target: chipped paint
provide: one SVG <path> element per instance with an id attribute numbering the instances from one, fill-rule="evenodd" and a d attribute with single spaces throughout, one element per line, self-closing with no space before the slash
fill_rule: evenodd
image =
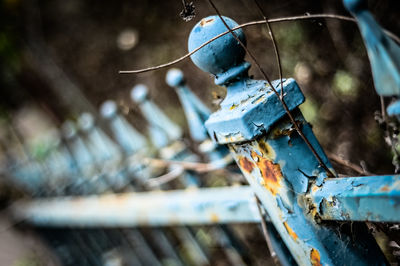
<path id="1" fill-rule="evenodd" d="M 263 184 L 274 196 L 278 193 L 280 188 L 282 187 L 281 182 L 281 181 L 283 177 L 279 164 L 276 164 L 269 160 L 260 157 L 260 160 L 256 163 L 260 171 L 263 178 L 264 184 Z"/>
<path id="2" fill-rule="evenodd" d="M 298 236 L 288 224 L 289 223 L 285 222 L 283 223 L 286 229 L 289 234 L 293 239 L 294 240 L 296 241 L 298 238 Z"/>
<path id="3" fill-rule="evenodd" d="M 289 110 L 292 116 L 299 124 L 302 132 L 326 166 L 331 169 L 331 165 L 311 129 L 298 107 L 305 99 L 294 79 L 286 79 L 282 86 L 286 94 L 285 100 L 286 108 L 282 107 L 279 96 L 267 92 L 271 90 L 264 80 L 254 80 L 248 76 L 249 63 L 244 61 L 245 50 L 239 46 L 231 46 L 231 42 L 219 42 L 218 47 L 221 52 L 215 55 L 215 47 L 206 46 L 195 56 L 190 57 L 199 68 L 216 76 L 215 84 L 227 86 L 227 95 L 220 105 L 220 109 L 211 115 L 205 124 L 210 135 L 214 135 L 218 144 L 228 144 L 233 155 L 250 185 L 261 202 L 286 245 L 299 265 L 364 265 L 368 264 L 381 265 L 384 260 L 378 246 L 369 234 L 359 234 L 355 237 L 363 237 L 365 246 L 356 244 L 354 238 L 337 224 L 336 228 L 332 222 L 329 226 L 317 221 L 319 206 L 311 200 L 309 195 L 319 190 L 309 188 L 315 184 L 325 188 L 326 174 L 304 140 L 292 128 L 292 124 L 285 111 Z M 217 20 L 206 32 L 201 32 L 196 25 L 189 38 L 189 51 L 193 51 L 195 44 L 201 44 L 215 36 L 215 32 L 222 32 L 227 27 Z M 279 80 L 271 83 L 280 93 L 281 88 Z M 256 166 L 250 173 L 250 166 L 244 159 L 244 156 Z M 240 38 L 245 38 L 240 31 Z M 346 184 L 351 187 L 357 184 Z M 232 109 L 232 105 L 239 105 Z"/>
<path id="4" fill-rule="evenodd" d="M 310 260 L 312 265 L 315 266 L 322 266 L 321 261 L 320 253 L 315 249 L 311 249 L 310 256 Z"/>
<path id="5" fill-rule="evenodd" d="M 274 150 L 267 142 L 262 139 L 261 138 L 258 142 L 259 150 L 261 151 L 262 155 L 272 160 L 274 160 L 276 157 L 275 151 Z"/>
<path id="6" fill-rule="evenodd" d="M 200 23 L 200 26 L 205 27 L 203 26 L 207 26 L 207 25 L 212 23 L 214 20 L 213 18 L 209 19 L 202 19 Z"/>
<path id="7" fill-rule="evenodd" d="M 319 187 L 315 184 L 311 189 L 311 193 L 312 205 L 316 206 L 319 215 L 322 219 L 329 220 L 373 221 L 378 222 L 395 222 L 400 220 L 400 176 L 396 175 L 394 176 L 379 176 L 357 177 L 335 178 L 329 178 L 325 179 L 323 186 Z"/>

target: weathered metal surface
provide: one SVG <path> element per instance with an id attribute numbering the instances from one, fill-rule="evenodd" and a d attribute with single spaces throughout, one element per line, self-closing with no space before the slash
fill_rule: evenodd
<path id="1" fill-rule="evenodd" d="M 170 191 L 160 191 L 137 193 L 111 194 L 105 195 L 82 197 L 69 197 L 17 202 L 13 205 L 12 210 L 16 219 L 41 226 L 59 226 L 101 227 L 165 226 L 178 225 L 195 225 L 225 223 L 251 223 L 261 221 L 251 187 L 246 186 L 194 189 Z"/>
<path id="2" fill-rule="evenodd" d="M 325 179 L 322 187 L 315 185 L 311 187 L 311 196 L 317 212 L 321 219 L 328 220 L 359 221 L 390 222 L 396 222 L 400 221 L 400 175 L 393 176 L 377 176 Z"/>
<path id="3" fill-rule="evenodd" d="M 229 146 L 232 154 L 253 190 L 261 201 L 273 224 L 299 265 L 360 265 L 371 264 L 380 265 L 386 262 L 374 239 L 366 232 L 350 235 L 345 232 L 337 225 L 321 225 L 316 210 L 310 207 L 308 195 L 312 185 L 321 185 L 327 174 L 293 126 L 283 109 L 278 97 L 264 81 L 254 81 L 247 76 L 248 63 L 243 62 L 244 50 L 231 34 L 227 34 L 217 45 L 207 45 L 199 51 L 199 55 L 192 57 L 194 63 L 202 69 L 216 75 L 216 82 L 227 87 L 227 95 L 221 105 L 221 109 L 212 115 L 206 123 L 207 129 L 214 140 Z M 297 106 L 305 100 L 294 80 L 288 79 L 283 82 L 284 99 L 298 125 L 326 166 L 334 172 L 327 158 L 323 152 L 309 125 L 304 119 Z M 213 16 L 201 20 L 193 29 L 189 38 L 189 51 L 227 29 L 219 17 Z M 279 94 L 281 87 L 278 80 L 272 83 Z M 227 20 L 229 26 L 237 25 L 231 20 Z M 241 32 L 239 38 L 244 39 Z"/>

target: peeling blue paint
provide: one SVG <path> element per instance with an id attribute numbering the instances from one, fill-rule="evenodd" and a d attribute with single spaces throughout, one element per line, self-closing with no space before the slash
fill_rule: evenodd
<path id="1" fill-rule="evenodd" d="M 400 220 L 400 176 L 396 175 L 394 176 L 380 176 L 354 177 L 330 179 L 326 179 L 324 185 L 318 188 L 312 189 L 312 198 L 315 205 L 321 218 L 327 220 L 360 221 L 391 222 L 396 222 Z"/>
<path id="2" fill-rule="evenodd" d="M 243 61 L 244 48 L 239 52 L 240 48 L 233 36 L 229 34 L 224 36 L 226 43 L 219 43 L 218 47 L 208 45 L 202 49 L 201 57 L 192 58 L 193 62 L 203 70 L 216 75 L 216 84 L 222 84 L 227 87 L 227 96 L 221 104 L 221 109 L 211 115 L 205 124 L 211 136 L 220 144 L 228 144 L 231 152 L 246 178 L 268 213 L 271 221 L 299 265 L 364 265 L 369 264 L 384 265 L 384 257 L 370 234 L 365 234 L 365 245 L 358 246 L 338 225 L 322 225 L 316 209 L 309 198 L 309 194 L 313 187 L 324 186 L 327 175 L 303 140 L 293 128 L 276 94 L 266 85 L 266 81 L 252 79 L 248 77 L 249 64 Z M 302 131 L 328 168 L 332 167 L 308 124 L 297 107 L 304 101 L 304 97 L 294 79 L 288 79 L 283 82 L 284 100 Z M 202 21 L 196 25 L 189 38 L 189 43 L 203 43 L 226 29 L 218 16 L 206 18 L 203 23 L 211 18 L 213 22 L 202 28 Z M 280 92 L 280 81 L 274 81 L 273 86 Z M 189 45 L 189 51 L 193 50 L 194 46 Z M 209 66 L 216 63 L 216 69 Z M 236 25 L 230 19 L 231 25 Z M 232 43 L 237 43 L 232 48 Z"/>

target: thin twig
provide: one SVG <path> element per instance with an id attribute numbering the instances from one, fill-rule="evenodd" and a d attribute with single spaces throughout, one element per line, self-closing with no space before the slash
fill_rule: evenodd
<path id="1" fill-rule="evenodd" d="M 271 257 L 276 265 L 280 265 L 277 255 L 273 247 L 271 239 L 270 239 L 264 213 L 262 212 L 262 208 L 261 203 L 257 196 L 255 195 L 254 194 L 256 201 L 257 205 L 261 220 L 261 224 L 263 235 L 267 244 Z"/>
<path id="2" fill-rule="evenodd" d="M 149 179 L 146 181 L 146 185 L 150 188 L 155 188 L 160 186 L 166 183 L 170 182 L 175 179 L 182 175 L 183 171 L 184 173 L 184 169 L 182 166 L 179 166 L 175 167 L 169 172 L 163 175 Z"/>
<path id="3" fill-rule="evenodd" d="M 333 177 L 335 176 L 329 168 L 328 168 L 319 155 L 301 130 L 297 122 L 294 118 L 289 109 L 283 98 L 281 98 L 278 92 L 273 85 L 271 81 L 268 77 L 266 73 L 258 62 L 255 57 L 237 36 L 233 30 L 227 24 L 223 18 L 221 14 L 214 4 L 212 0 L 208 0 L 221 20 L 225 26 L 236 40 L 242 47 L 251 58 L 255 64 L 258 69 L 261 73 L 266 81 L 280 101 L 285 111 L 296 130 L 300 136 L 306 144 L 317 160 L 319 164 L 326 172 L 329 177 Z"/>
<path id="4" fill-rule="evenodd" d="M 386 115 L 386 110 L 385 106 L 384 97 L 382 96 L 378 96 L 380 97 L 381 111 L 382 119 L 386 122 L 387 122 Z"/>
<path id="5" fill-rule="evenodd" d="M 284 95 L 283 82 L 283 78 L 281 62 L 280 55 L 278 47 L 276 43 L 275 37 L 267 17 L 266 17 L 265 13 L 260 5 L 257 0 L 254 0 L 254 1 L 264 20 L 268 30 L 269 35 L 273 44 L 274 51 L 277 63 L 279 74 L 280 81 L 281 87 L 281 96 L 280 96 L 283 100 Z"/>
<path id="6" fill-rule="evenodd" d="M 326 152 L 327 155 L 329 159 L 330 159 L 341 165 L 351 169 L 359 174 L 364 175 L 376 175 L 372 173 L 355 164 L 350 162 L 351 161 L 346 160 L 335 154 L 334 153 Z"/>
<path id="7" fill-rule="evenodd" d="M 121 74 L 135 74 L 147 72 L 156 70 L 171 66 L 184 60 L 189 57 L 208 44 L 216 40 L 229 33 L 229 31 L 225 31 L 199 46 L 199 47 L 195 49 L 191 52 L 174 60 L 167 63 L 156 66 L 135 70 L 122 70 L 118 72 Z M 357 21 L 353 18 L 345 16 L 333 14 L 315 14 L 313 15 L 304 15 L 288 17 L 272 19 L 269 19 L 268 22 L 271 23 L 283 22 L 292 21 L 312 19 L 322 18 L 329 19 L 337 19 L 347 21 L 355 22 Z M 232 28 L 233 31 L 238 29 L 256 25 L 265 24 L 265 19 L 260 21 L 253 21 L 239 25 L 239 26 Z M 393 33 L 389 31 L 384 29 L 384 32 L 391 38 L 395 41 L 400 44 L 400 38 Z"/>

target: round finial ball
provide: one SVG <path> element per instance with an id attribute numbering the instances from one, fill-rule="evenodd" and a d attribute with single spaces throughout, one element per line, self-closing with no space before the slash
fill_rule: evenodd
<path id="1" fill-rule="evenodd" d="M 183 72 L 179 69 L 175 68 L 171 68 L 167 73 L 166 78 L 166 82 L 169 86 L 173 87 L 177 87 L 184 84 L 184 77 Z"/>
<path id="2" fill-rule="evenodd" d="M 67 120 L 62 124 L 61 128 L 62 136 L 63 134 L 64 138 L 69 139 L 73 138 L 77 133 L 77 132 L 76 128 L 74 124 L 71 120 Z"/>
<path id="3" fill-rule="evenodd" d="M 78 122 L 79 128 L 84 131 L 87 131 L 91 129 L 94 125 L 94 120 L 93 116 L 89 113 L 84 113 L 79 117 Z"/>
<path id="4" fill-rule="evenodd" d="M 130 95 L 132 100 L 137 103 L 141 103 L 146 100 L 146 99 L 148 96 L 148 90 L 147 86 L 146 86 L 142 84 L 138 84 L 131 90 L 131 94 Z"/>
<path id="5" fill-rule="evenodd" d="M 209 72 L 215 75 L 222 73 L 244 61 L 245 51 L 238 41 L 234 37 L 231 33 L 229 33 L 215 40 L 199 50 L 191 56 L 191 58 L 195 65 L 204 71 Z M 195 25 L 190 34 L 188 42 L 189 53 L 214 37 L 228 30 L 222 21 L 219 16 L 210 16 L 203 19 Z M 246 38 L 241 28 L 233 31 L 242 43 L 246 44 Z M 236 22 L 229 18 L 223 16 L 222 18 L 231 29 L 239 25 Z"/>
<path id="6" fill-rule="evenodd" d="M 117 106 L 115 102 L 111 100 L 107 100 L 101 105 L 100 110 L 101 115 L 105 118 L 110 118 L 116 115 L 117 111 Z"/>

